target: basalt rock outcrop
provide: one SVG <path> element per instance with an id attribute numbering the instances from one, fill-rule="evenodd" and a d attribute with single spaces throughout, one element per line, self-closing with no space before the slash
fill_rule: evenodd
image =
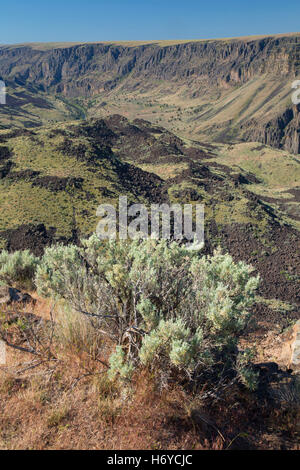
<path id="1" fill-rule="evenodd" d="M 57 93 L 61 92 L 68 96 L 92 95 L 101 88 L 114 88 L 122 78 L 131 75 L 131 81 L 128 86 L 135 86 L 140 79 L 155 79 L 180 81 L 192 77 L 204 78 L 224 87 L 247 81 L 257 74 L 271 73 L 285 76 L 289 74 L 296 76 L 300 69 L 299 58 L 300 36 L 268 37 L 261 39 L 246 40 L 240 39 L 224 41 L 197 41 L 165 46 L 154 43 L 138 46 L 126 46 L 110 44 L 86 44 L 42 50 L 30 46 L 0 47 L 0 75 L 5 79 L 9 79 L 19 83 L 38 86 L 45 90 L 51 90 Z"/>
<path id="2" fill-rule="evenodd" d="M 296 105 L 287 109 L 282 115 L 278 116 L 270 121 L 265 123 L 263 122 L 252 121 L 248 122 L 246 126 L 242 126 L 242 129 L 246 128 L 244 135 L 244 139 L 247 141 L 255 141 L 278 148 L 284 149 L 295 154 L 300 154 L 300 105 Z"/>

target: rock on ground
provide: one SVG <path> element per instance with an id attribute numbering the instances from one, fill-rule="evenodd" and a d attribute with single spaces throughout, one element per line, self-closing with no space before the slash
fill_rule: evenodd
<path id="1" fill-rule="evenodd" d="M 33 299 L 29 294 L 22 292 L 18 289 L 7 286 L 0 286 L 0 305 L 9 305 L 13 303 L 26 304 L 27 304 L 33 301 Z"/>

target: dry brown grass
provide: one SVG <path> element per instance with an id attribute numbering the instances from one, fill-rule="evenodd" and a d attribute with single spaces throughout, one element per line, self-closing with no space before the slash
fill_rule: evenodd
<path id="1" fill-rule="evenodd" d="M 106 449 L 120 450 L 129 449 L 147 449 L 151 450 L 168 449 L 186 449 L 223 448 L 222 439 L 218 436 L 212 442 L 199 430 L 182 405 L 183 396 L 180 391 L 173 390 L 160 395 L 151 388 L 151 381 L 146 377 L 140 377 L 131 393 L 125 392 L 109 383 L 101 376 L 90 376 L 79 381 L 81 369 L 77 365 L 69 363 L 57 368 L 51 375 L 45 371 L 28 381 L 2 377 L 0 390 L 4 399 L 0 421 L 0 449 Z"/>
<path id="2" fill-rule="evenodd" d="M 178 385 L 172 385 L 166 390 L 158 390 L 153 377 L 145 370 L 136 375 L 132 383 L 127 386 L 109 381 L 105 373 L 105 357 L 95 361 L 87 353 L 75 351 L 55 343 L 52 359 L 47 358 L 41 363 L 30 355 L 12 350 L 8 351 L 7 367 L 0 367 L 0 449 L 65 449 L 134 450 L 138 449 L 155 450 L 163 449 L 174 450 L 272 448 L 299 448 L 295 431 L 299 417 L 299 410 L 275 409 L 237 386 L 221 401 L 209 404 L 201 402 L 196 394 L 186 391 Z M 30 307 L 34 314 L 49 319 L 52 304 L 43 299 L 37 299 L 36 305 Z"/>

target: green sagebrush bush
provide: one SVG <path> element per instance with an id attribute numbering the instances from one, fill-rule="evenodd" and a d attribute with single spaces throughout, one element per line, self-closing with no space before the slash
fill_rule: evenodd
<path id="1" fill-rule="evenodd" d="M 238 355 L 237 342 L 250 320 L 250 307 L 254 304 L 255 294 L 260 278 L 252 276 L 253 269 L 242 262 L 234 263 L 232 257 L 218 250 L 211 256 L 200 256 L 199 252 L 190 251 L 176 243 L 170 243 L 164 240 L 124 241 L 100 241 L 95 235 L 90 238 L 82 242 L 82 247 L 70 246 L 59 246 L 48 248 L 37 270 L 36 283 L 41 294 L 65 299 L 74 309 L 96 321 L 98 330 L 116 343 L 116 349 L 110 358 L 110 377 L 130 377 L 139 365 L 148 366 L 163 382 L 175 376 L 198 382 L 218 375 L 220 381 L 229 379 L 239 366 L 242 373 L 235 374 L 248 386 L 247 380 L 242 378 L 248 377 L 254 382 L 255 377 L 246 371 L 246 362 Z"/>
<path id="2" fill-rule="evenodd" d="M 13 253 L 10 253 L 4 250 L 0 254 L 0 284 L 23 289 L 27 289 L 34 290 L 34 281 L 36 270 L 40 260 L 28 250 L 22 251 L 17 251 Z"/>

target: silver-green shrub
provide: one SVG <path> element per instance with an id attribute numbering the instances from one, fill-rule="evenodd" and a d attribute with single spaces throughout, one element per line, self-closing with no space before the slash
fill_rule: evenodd
<path id="1" fill-rule="evenodd" d="M 166 381 L 171 375 L 198 382 L 213 377 L 221 382 L 230 378 L 232 371 L 236 371 L 238 358 L 237 341 L 247 326 L 250 319 L 250 308 L 254 302 L 255 294 L 260 278 L 252 276 L 253 269 L 243 262 L 235 263 L 230 255 L 216 251 L 213 256 L 201 256 L 199 252 L 190 251 L 176 243 L 169 243 L 165 240 L 125 241 L 101 241 L 94 236 L 82 242 L 82 247 L 69 246 L 48 248 L 37 271 L 36 283 L 41 294 L 65 299 L 74 309 L 95 321 L 100 332 L 116 344 L 116 350 L 110 358 L 110 377 L 129 377 L 140 364 L 145 365 Z M 243 378 L 248 374 L 243 364 Z"/>
<path id="2" fill-rule="evenodd" d="M 36 270 L 40 260 L 28 250 L 22 251 L 17 251 L 13 253 L 10 253 L 5 250 L 0 253 L 0 284 L 8 286 L 33 290 L 34 288 L 34 281 Z"/>

